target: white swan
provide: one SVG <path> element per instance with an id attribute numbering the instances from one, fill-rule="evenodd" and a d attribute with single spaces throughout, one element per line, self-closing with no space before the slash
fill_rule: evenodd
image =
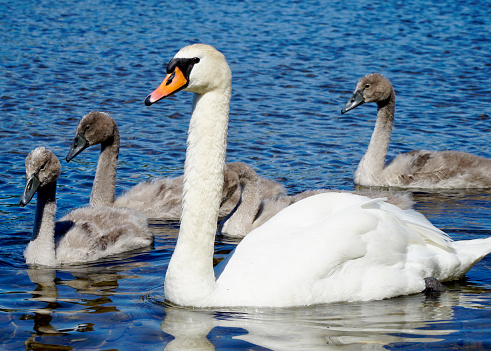
<path id="1" fill-rule="evenodd" d="M 50 151 L 43 147 L 39 147 L 30 152 L 26 159 L 26 168 L 27 182 L 20 203 L 21 207 L 27 205 L 37 191 L 38 196 L 34 227 L 32 237 L 25 250 L 24 255 L 27 264 L 32 265 L 55 266 L 96 260 L 106 256 L 149 246 L 153 243 L 153 234 L 149 231 L 145 216 L 130 210 L 105 207 L 88 207 L 76 209 L 55 223 L 56 206 L 55 197 L 57 180 L 61 171 L 61 166 L 57 157 Z"/>
<path id="2" fill-rule="evenodd" d="M 373 300 L 420 292 L 437 279 L 443 281 L 461 278 L 474 264 L 491 251 L 491 238 L 454 242 L 416 211 L 404 210 L 380 200 L 344 193 L 325 193 L 309 197 L 286 208 L 260 227 L 248 234 L 220 264 L 213 268 L 214 243 L 225 161 L 226 142 L 231 84 L 231 73 L 224 56 L 210 45 L 196 44 L 182 48 L 167 65 L 167 75 L 162 84 L 144 100 L 149 105 L 179 90 L 195 92 L 189 131 L 184 176 L 183 212 L 178 240 L 165 277 L 164 290 L 166 299 L 178 305 L 203 307 L 220 306 L 291 306 L 308 305 L 340 301 Z"/>
<path id="3" fill-rule="evenodd" d="M 261 183 L 254 169 L 246 164 L 241 162 L 227 163 L 227 168 L 232 170 L 237 174 L 240 184 L 242 190 L 241 197 L 235 208 L 220 222 L 219 231 L 220 234 L 230 237 L 242 238 L 254 229 L 259 227 L 283 209 L 303 199 L 317 194 L 336 191 L 329 189 L 322 189 L 305 191 L 294 196 L 282 196 L 272 199 L 263 200 L 261 197 Z M 393 204 L 403 209 L 411 209 L 414 204 L 410 193 L 393 193 L 382 191 L 367 191 L 363 192 L 351 191 L 345 191 L 353 194 L 362 195 L 372 198 L 379 198 L 386 197 L 388 202 Z"/>
<path id="4" fill-rule="evenodd" d="M 357 84 L 353 95 L 341 112 L 342 114 L 364 103 L 376 102 L 378 108 L 376 124 L 367 151 L 360 162 L 354 176 L 354 183 L 365 186 L 389 186 L 405 188 L 428 188 L 441 189 L 464 188 L 491 188 L 491 160 L 464 152 L 450 151 L 433 152 L 424 150 L 418 150 L 399 155 L 389 164 L 385 167 L 385 160 L 392 130 L 395 107 L 395 92 L 389 80 L 380 74 L 374 73 L 362 77 Z"/>
<path id="5" fill-rule="evenodd" d="M 178 220 L 181 215 L 182 192 L 183 176 L 172 178 L 156 178 L 138 184 L 115 199 L 115 184 L 120 142 L 120 135 L 116 121 L 109 114 L 98 111 L 92 111 L 86 115 L 79 121 L 76 131 L 76 135 L 66 159 L 68 162 L 88 147 L 101 144 L 101 151 L 93 184 L 90 200 L 91 206 L 109 206 L 129 208 L 143 212 L 149 217 L 165 220 Z M 224 177 L 224 182 L 219 217 L 222 218 L 232 211 L 239 200 L 241 191 L 238 186 L 239 182 L 237 173 L 227 168 Z M 274 181 L 264 178 L 259 178 L 266 193 L 265 198 L 275 198 L 283 195 L 287 192 L 282 185 Z"/>

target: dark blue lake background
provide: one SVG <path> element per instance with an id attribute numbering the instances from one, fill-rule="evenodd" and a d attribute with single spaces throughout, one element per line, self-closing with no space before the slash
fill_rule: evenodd
<path id="1" fill-rule="evenodd" d="M 341 117 L 339 111 L 349 99 L 360 76 L 377 71 L 391 79 L 396 91 L 396 115 L 389 156 L 415 149 L 460 150 L 491 158 L 491 1 L 393 1 L 377 3 L 366 1 L 152 1 L 0 1 L 0 219 L 0 348 L 7 350 L 98 350 L 229 349 L 266 350 L 491 349 L 491 257 L 481 260 L 462 281 L 446 285 L 449 291 L 431 299 L 421 294 L 375 302 L 328 305 L 293 309 L 193 310 L 164 305 L 163 284 L 166 268 L 176 241 L 179 223 L 151 222 L 151 228 L 157 237 L 154 249 L 113 257 L 97 263 L 61 269 L 28 269 L 22 255 L 32 229 L 35 201 L 23 209 L 17 205 L 25 183 L 24 160 L 29 151 L 43 144 L 62 158 L 62 175 L 58 183 L 58 217 L 88 202 L 99 149 L 89 149 L 69 164 L 64 162 L 79 119 L 93 109 L 111 113 L 120 126 L 121 144 L 116 193 L 152 177 L 182 174 L 192 94 L 184 92 L 150 107 L 145 107 L 142 100 L 162 82 L 166 64 L 182 46 L 198 42 L 209 43 L 224 53 L 234 73 L 227 160 L 251 163 L 259 174 L 283 182 L 291 194 L 314 188 L 353 189 L 352 174 L 365 151 L 374 126 L 376 106 L 367 104 Z M 415 192 L 416 207 L 455 239 L 491 237 L 491 192 L 450 191 L 434 193 Z M 232 249 L 236 243 L 219 238 L 216 246 L 217 256 Z"/>

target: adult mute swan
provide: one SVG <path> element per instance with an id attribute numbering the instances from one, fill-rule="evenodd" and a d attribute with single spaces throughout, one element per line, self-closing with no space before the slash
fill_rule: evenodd
<path id="1" fill-rule="evenodd" d="M 61 166 L 57 157 L 50 151 L 43 147 L 38 147 L 29 153 L 26 159 L 26 168 L 27 182 L 20 203 L 21 207 L 27 205 L 37 191 L 38 196 L 34 227 L 32 237 L 24 253 L 26 263 L 32 265 L 55 266 L 96 260 L 106 256 L 149 246 L 153 243 L 153 234 L 149 231 L 145 215 L 126 209 L 118 209 L 107 207 L 88 207 L 76 209 L 55 223 L 56 206 L 55 197 L 57 180 L 61 171 Z"/>
<path id="2" fill-rule="evenodd" d="M 354 176 L 354 183 L 365 186 L 389 186 L 407 188 L 451 189 L 456 188 L 491 188 L 491 160 L 468 153 L 455 151 L 447 151 L 435 152 L 423 150 L 417 150 L 398 155 L 391 163 L 385 166 L 385 161 L 393 124 L 395 108 L 395 93 L 392 85 L 388 79 L 380 74 L 374 73 L 362 77 L 357 84 L 353 95 L 341 112 L 342 114 L 364 103 L 376 102 L 378 108 L 376 124 L 367 151 L 360 162 Z"/>
<path id="3" fill-rule="evenodd" d="M 231 72 L 223 54 L 207 44 L 195 44 L 182 48 L 167 65 L 167 75 L 161 85 L 145 99 L 145 104 L 150 105 L 180 90 L 194 92 L 184 172 L 183 210 L 178 240 L 167 270 L 164 286 L 165 299 L 178 305 L 202 307 L 223 306 L 296 306 L 345 301 L 384 299 L 396 296 L 421 292 L 432 282 L 459 279 L 478 261 L 491 251 L 491 238 L 454 242 L 444 233 L 433 226 L 424 216 L 413 210 L 403 210 L 380 199 L 372 199 L 347 193 L 325 193 L 309 197 L 288 207 L 246 236 L 220 264 L 213 268 L 214 241 L 224 172 L 229 105 L 231 94 Z"/>
<path id="4" fill-rule="evenodd" d="M 178 220 L 181 215 L 182 192 L 183 176 L 172 178 L 156 178 L 138 184 L 115 199 L 115 185 L 120 142 L 119 130 L 116 122 L 109 114 L 98 111 L 92 111 L 81 118 L 78 124 L 72 145 L 66 158 L 68 162 L 88 147 L 101 144 L 101 150 L 93 185 L 90 201 L 91 206 L 109 206 L 129 208 L 143 212 L 149 217 L 167 220 Z M 241 191 L 238 186 L 239 180 L 236 172 L 227 168 L 224 177 L 224 182 L 219 217 L 223 218 L 233 210 L 239 200 Z M 266 193 L 265 198 L 275 198 L 283 195 L 287 192 L 282 185 L 274 181 L 264 178 L 259 178 Z"/>

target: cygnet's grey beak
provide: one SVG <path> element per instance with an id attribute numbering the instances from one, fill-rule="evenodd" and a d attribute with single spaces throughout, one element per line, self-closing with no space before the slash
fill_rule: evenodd
<path id="1" fill-rule="evenodd" d="M 77 135 L 74 139 L 71 147 L 67 156 L 66 157 L 66 161 L 68 162 L 85 149 L 89 146 L 89 144 L 87 140 L 82 136 L 81 135 Z"/>
<path id="2" fill-rule="evenodd" d="M 353 109 L 362 104 L 366 101 L 364 101 L 363 93 L 359 90 L 357 90 L 345 106 L 341 111 L 341 114 L 343 114 L 352 109 Z"/>
<path id="3" fill-rule="evenodd" d="M 29 203 L 36 192 L 40 184 L 40 181 L 37 175 L 38 174 L 33 174 L 27 181 L 25 186 L 24 191 L 19 202 L 19 206 L 23 207 Z"/>

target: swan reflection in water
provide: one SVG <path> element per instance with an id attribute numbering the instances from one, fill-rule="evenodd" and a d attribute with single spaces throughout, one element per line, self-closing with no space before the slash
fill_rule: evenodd
<path id="1" fill-rule="evenodd" d="M 379 301 L 352 303 L 339 303 L 299 308 L 275 309 L 256 308 L 217 310 L 196 310 L 165 304 L 165 317 L 161 324 L 161 330 L 175 338 L 165 346 L 165 350 L 214 350 L 215 346 L 213 332 L 214 328 L 227 328 L 230 336 L 230 328 L 239 328 L 232 338 L 273 350 L 385 350 L 388 345 L 407 342 L 414 343 L 429 343 L 443 341 L 445 336 L 458 331 L 458 325 L 452 324 L 455 306 L 467 308 L 482 308 L 484 303 L 471 291 L 464 291 L 472 288 L 467 281 L 465 286 L 454 283 L 454 288 L 444 293 L 433 295 L 418 294 Z"/>

